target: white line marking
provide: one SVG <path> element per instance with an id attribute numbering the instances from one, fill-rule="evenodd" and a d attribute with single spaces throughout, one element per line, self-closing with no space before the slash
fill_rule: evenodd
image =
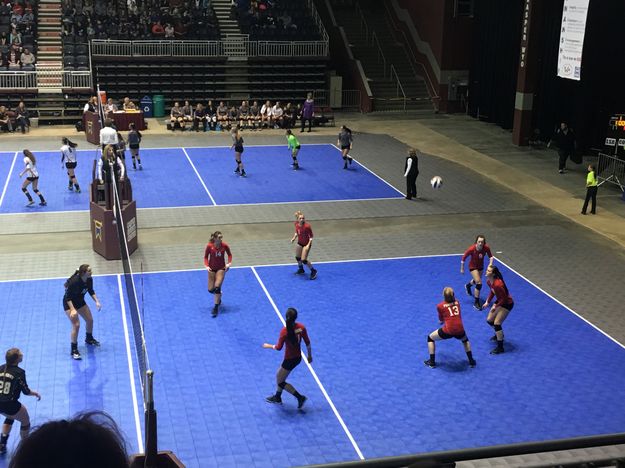
<path id="1" fill-rule="evenodd" d="M 230 150 L 231 145 L 200 146 L 189 146 L 185 145 L 184 148 L 191 149 L 229 148 Z M 170 150 L 181 149 L 184 147 L 151 147 L 141 146 L 141 150 Z M 254 145 L 250 144 L 246 144 L 245 147 L 286 147 L 286 142 L 284 145 L 270 144 L 260 144 Z M 54 149 L 48 150 L 38 150 L 32 152 L 34 153 L 48 153 L 46 152 L 58 153 L 58 148 Z M 331 146 L 331 143 L 305 143 L 306 146 L 325 146 L 323 145 Z M 91 153 L 96 150 L 100 149 L 98 144 L 98 148 L 83 150 L 77 150 L 78 153 Z M 11 151 L 7 151 L 9 154 Z"/>
<path id="2" fill-rule="evenodd" d="M 352 435 L 324 387 L 320 381 L 311 364 L 307 360 L 303 352 L 302 351 L 303 361 L 307 366 L 313 377 L 331 408 L 344 431 L 351 443 L 358 456 L 361 460 L 365 459 L 360 449 Z M 280 312 L 254 267 L 251 267 L 251 269 L 278 317 L 284 327 L 286 324 Z"/>
<path id="3" fill-rule="evenodd" d="M 135 426 L 137 435 L 138 449 L 139 453 L 144 453 L 143 439 L 140 422 L 140 418 L 135 383 L 135 374 L 132 360 L 130 342 L 123 293 L 121 281 L 121 275 L 117 274 L 118 287 L 123 324 L 127 355 L 131 389 L 134 414 L 135 416 Z"/>
<path id="4" fill-rule="evenodd" d="M 620 342 L 582 316 L 541 288 L 521 274 L 504 262 L 497 257 L 496 256 L 496 260 L 507 267 L 507 268 L 513 272 L 532 286 L 550 298 L 573 314 L 596 330 L 598 331 L 624 349 L 625 349 L 625 345 Z"/>
<path id="5" fill-rule="evenodd" d="M 437 254 L 410 256 L 389 257 L 377 258 L 353 259 L 321 261 L 318 260 L 314 263 L 325 264 L 362 262 L 375 261 L 410 259 L 432 258 L 456 256 L 460 256 L 464 253 L 455 253 L 453 254 Z M 206 272 L 205 266 L 197 268 L 181 269 L 150 271 L 144 271 L 143 274 L 155 274 L 200 271 Z M 64 280 L 68 279 L 66 274 L 65 276 L 57 277 L 30 278 L 22 279 L 0 280 L 0 283 L 24 281 Z M 245 265 L 230 267 L 231 269 L 258 268 L 280 266 L 287 266 L 295 264 L 291 262 L 289 263 L 282 263 L 259 265 Z M 103 274 L 93 275 L 95 277 L 101 277 L 116 276 L 120 273 Z"/>
<path id="6" fill-rule="evenodd" d="M 19 152 L 15 152 L 11 166 L 1 195 L 0 198 L 0 206 L 1 206 L 7 190 L 10 179 L 16 160 L 18 153 Z"/>
<path id="7" fill-rule="evenodd" d="M 212 202 L 214 206 L 218 206 L 214 199 L 203 180 L 191 159 L 188 154 L 185 148 L 181 148 L 190 164 L 197 176 L 200 182 L 201 183 Z"/>
<path id="8" fill-rule="evenodd" d="M 404 193 L 391 184 L 371 170 L 361 162 L 359 161 L 355 158 L 352 159 L 355 161 L 362 167 L 369 172 L 374 176 L 381 180 L 384 183 L 392 188 L 399 193 L 404 197 Z M 330 145 L 340 152 L 341 151 L 336 145 L 332 144 Z"/>

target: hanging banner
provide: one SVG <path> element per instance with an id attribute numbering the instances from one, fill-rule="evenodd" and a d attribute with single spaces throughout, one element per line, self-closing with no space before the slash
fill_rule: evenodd
<path id="1" fill-rule="evenodd" d="M 560 77 L 579 81 L 581 77 L 581 71 L 582 55 L 589 0 L 564 0 L 559 47 L 557 74 Z"/>

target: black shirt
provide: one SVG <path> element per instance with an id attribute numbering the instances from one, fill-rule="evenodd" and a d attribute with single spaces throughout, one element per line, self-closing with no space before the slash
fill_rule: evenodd
<path id="1" fill-rule="evenodd" d="M 0 402 L 13 402 L 18 400 L 21 392 L 26 395 L 30 395 L 31 391 L 26 383 L 25 371 L 17 366 L 8 366 L 4 364 L 0 366 Z"/>
<path id="2" fill-rule="evenodd" d="M 415 156 L 408 156 L 405 163 L 404 172 L 405 172 L 408 167 L 408 159 L 412 159 L 410 170 L 408 174 L 408 176 L 414 176 L 418 175 L 419 172 L 418 167 L 418 158 L 415 154 Z"/>
<path id="3" fill-rule="evenodd" d="M 566 134 L 561 128 L 558 128 L 555 134 L 553 140 L 557 143 L 558 148 L 564 151 L 573 151 L 575 144 L 575 136 L 573 131 L 571 128 L 567 128 Z"/>
<path id="4" fill-rule="evenodd" d="M 89 277 L 85 283 L 80 276 L 81 275 L 75 274 L 68 280 L 66 290 L 64 296 L 64 300 L 72 301 L 72 303 L 80 302 L 84 300 L 84 295 L 88 292 L 92 297 L 95 293 L 93 287 L 93 278 Z"/>

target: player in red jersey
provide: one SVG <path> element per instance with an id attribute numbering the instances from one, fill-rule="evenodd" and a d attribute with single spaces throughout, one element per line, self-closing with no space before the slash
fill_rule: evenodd
<path id="1" fill-rule="evenodd" d="M 232 262 L 232 255 L 228 244 L 222 241 L 223 237 L 221 231 L 217 231 L 212 234 L 209 242 L 206 247 L 204 255 L 204 264 L 208 272 L 208 292 L 214 295 L 214 306 L 212 312 L 212 317 L 215 318 L 218 314 L 218 309 L 221 302 L 222 293 L 221 289 L 226 273 L 230 267 Z M 225 253 L 228 257 L 228 263 L 225 262 Z"/>
<path id="2" fill-rule="evenodd" d="M 493 263 L 494 259 L 490 248 L 486 243 L 485 236 L 480 234 L 476 237 L 475 244 L 469 247 L 462 256 L 461 263 L 460 273 L 464 274 L 464 264 L 467 257 L 470 257 L 469 268 L 472 278 L 470 282 L 465 285 L 468 296 L 474 296 L 474 306 L 477 310 L 481 310 L 480 293 L 482 286 L 482 274 L 484 267 L 484 256 L 488 254 L 490 267 Z M 475 289 L 473 293 L 471 289 L 472 285 L 475 285 Z"/>
<path id="3" fill-rule="evenodd" d="M 475 367 L 476 362 L 473 358 L 470 343 L 466 335 L 461 317 L 460 304 L 455 298 L 454 290 L 450 287 L 445 287 L 443 291 L 444 300 L 437 305 L 438 318 L 443 326 L 429 334 L 427 341 L 429 354 L 429 359 L 424 361 L 425 365 L 432 368 L 436 368 L 435 353 L 435 341 L 455 338 L 462 341 L 465 352 L 466 352 L 470 367 Z"/>
<path id="4" fill-rule="evenodd" d="M 296 220 L 295 225 L 295 232 L 291 240 L 291 244 L 297 239 L 296 253 L 295 257 L 298 263 L 298 269 L 295 274 L 305 274 L 304 265 L 307 265 L 310 269 L 310 279 L 313 280 L 317 277 L 317 271 L 309 261 L 308 258 L 312 245 L 313 237 L 313 233 L 310 224 L 306 223 L 304 214 L 300 211 L 296 211 L 295 216 Z"/>
<path id="5" fill-rule="evenodd" d="M 495 335 L 490 339 L 497 342 L 497 347 L 491 351 L 491 354 L 500 354 L 504 352 L 503 342 L 504 340 L 504 333 L 501 326 L 514 306 L 514 302 L 503 279 L 503 276 L 497 267 L 492 265 L 487 268 L 486 272 L 487 284 L 490 288 L 490 292 L 482 308 L 487 308 L 492 299 L 495 297 L 496 301 L 492 306 L 487 316 L 487 323 L 495 329 Z"/>
<path id="6" fill-rule="evenodd" d="M 275 394 L 265 398 L 268 403 L 282 404 L 282 391 L 285 390 L 296 397 L 298 402 L 298 409 L 302 408 L 308 397 L 302 395 L 290 384 L 285 381 L 292 370 L 300 364 L 301 360 L 301 340 L 305 342 L 307 349 L 307 360 L 309 364 L 313 360 L 310 340 L 308 336 L 306 328 L 302 323 L 296 322 L 297 316 L 297 310 L 293 308 L 288 308 L 286 314 L 286 326 L 282 328 L 277 344 L 264 343 L 262 348 L 273 349 L 279 351 L 285 346 L 285 350 L 284 359 L 276 375 L 277 389 Z"/>

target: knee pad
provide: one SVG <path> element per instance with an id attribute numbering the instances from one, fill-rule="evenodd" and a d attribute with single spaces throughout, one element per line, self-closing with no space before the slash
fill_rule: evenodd
<path id="1" fill-rule="evenodd" d="M 306 260 L 302 260 L 303 265 L 304 264 L 308 264 L 308 261 Z"/>
<path id="2" fill-rule="evenodd" d="M 497 333 L 497 331 L 501 331 L 502 329 L 501 325 L 494 325 L 494 329 Z"/>
<path id="3" fill-rule="evenodd" d="M 300 263 L 301 261 L 301 257 L 295 257 L 297 262 Z"/>
<path id="4" fill-rule="evenodd" d="M 482 288 L 482 283 L 479 283 L 475 284 L 475 286 L 476 290 L 480 291 Z"/>
<path id="5" fill-rule="evenodd" d="M 211 288 L 213 289 L 208 289 L 208 291 L 210 294 L 214 294 L 215 293 L 215 289 L 217 288 Z"/>
<path id="6" fill-rule="evenodd" d="M 346 161 L 347 160 L 347 156 L 343 156 L 342 159 Z"/>
<path id="7" fill-rule="evenodd" d="M 4 424 L 6 425 L 10 425 L 9 426 L 13 425 L 14 421 L 13 419 L 7 418 L 4 420 Z"/>
<path id="8" fill-rule="evenodd" d="M 465 338 L 461 340 L 463 344 L 464 343 L 466 343 L 470 340 L 467 339 L 469 338 L 465 336 Z"/>
<path id="9" fill-rule="evenodd" d="M 278 386 L 279 387 L 280 387 L 283 391 L 287 384 L 285 380 L 284 382 L 279 383 Z"/>
<path id="10" fill-rule="evenodd" d="M 38 195 L 40 193 L 38 189 L 34 189 L 33 192 Z"/>
<path id="11" fill-rule="evenodd" d="M 487 320 L 487 322 L 490 326 L 494 326 L 494 321 L 491 321 Z"/>
<path id="12" fill-rule="evenodd" d="M 22 190 L 24 193 L 28 193 L 28 189 L 24 187 L 23 186 Z"/>
<path id="13" fill-rule="evenodd" d="M 434 342 L 434 341 L 428 334 L 427 339 L 427 341 L 430 342 Z"/>
<path id="14" fill-rule="evenodd" d="M 221 294 L 221 287 L 215 287 L 214 290 L 214 294 Z"/>

